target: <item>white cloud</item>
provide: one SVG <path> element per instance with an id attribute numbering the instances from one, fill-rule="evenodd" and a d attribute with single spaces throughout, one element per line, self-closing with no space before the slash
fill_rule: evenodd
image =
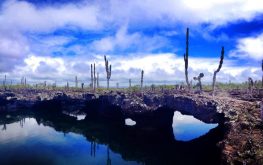
<path id="1" fill-rule="evenodd" d="M 255 37 L 248 37 L 239 39 L 237 43 L 236 49 L 231 51 L 230 54 L 231 57 L 235 57 L 245 59 L 249 58 L 251 59 L 258 60 L 262 60 L 263 58 L 263 33 L 261 33 L 261 34 Z"/>
<path id="2" fill-rule="evenodd" d="M 15 65 L 20 64 L 26 56 L 30 51 L 30 47 L 27 40 L 24 36 L 19 33 L 11 31 L 0 31 L 0 72 L 7 71 L 13 69 Z"/>
<path id="3" fill-rule="evenodd" d="M 116 20 L 116 22 L 121 22 L 125 21 L 131 23 L 138 24 L 143 23 L 147 23 L 152 25 L 158 23 L 158 25 L 168 25 L 175 24 L 179 22 L 187 24 L 191 24 L 210 23 L 215 26 L 219 25 L 223 25 L 229 22 L 240 20 L 250 20 L 258 14 L 263 12 L 263 2 L 260 0 L 250 1 L 252 0 L 205 0 L 201 1 L 191 0 L 180 0 L 176 1 L 172 0 L 147 0 L 143 1 L 139 0 L 128 1 L 112 0 L 110 4 L 111 6 L 112 20 Z M 118 9 L 123 6 L 123 11 Z"/>
<path id="4" fill-rule="evenodd" d="M 40 44 L 42 44 L 49 47 L 57 46 L 61 46 L 68 43 L 73 40 L 75 39 L 73 37 L 59 36 L 46 36 L 48 37 L 40 38 L 39 42 L 40 40 Z"/>
<path id="5" fill-rule="evenodd" d="M 0 18 L 0 23 L 9 27 L 25 31 L 45 32 L 50 31 L 67 26 L 74 26 L 91 30 L 106 29 L 110 26 L 120 26 L 128 23 L 131 26 L 158 26 L 177 25 L 181 23 L 188 25 L 192 25 L 204 23 L 210 23 L 215 26 L 220 25 L 239 20 L 250 20 L 259 14 L 263 13 L 263 0 L 207 0 L 200 1 L 192 0 L 180 0 L 176 1 L 172 0 L 147 0 L 143 1 L 139 0 L 126 1 L 118 0 L 113 0 L 103 3 L 100 1 L 88 2 L 90 1 L 84 1 L 78 4 L 76 3 L 69 3 L 52 6 L 50 5 L 37 7 L 31 3 L 24 1 L 10 0 L 5 3 L 2 6 Z"/>
<path id="6" fill-rule="evenodd" d="M 119 82 L 121 86 L 128 86 L 128 79 L 132 78 L 132 84 L 139 84 L 141 69 L 145 70 L 144 79 L 145 83 L 149 84 L 153 83 L 158 84 L 174 84 L 180 82 L 184 82 L 184 65 L 183 58 L 179 57 L 174 54 L 134 54 L 124 57 L 109 55 L 107 56 L 112 67 L 111 86 L 115 86 L 115 82 Z M 59 57 L 43 57 L 32 55 L 25 60 L 26 65 L 17 67 L 15 72 L 8 74 L 8 78 L 11 77 L 19 80 L 22 76 L 26 76 L 29 83 L 43 82 L 46 79 L 50 84 L 56 81 L 60 85 L 65 85 L 68 80 L 70 85 L 74 85 L 74 77 L 77 76 L 80 81 L 85 83 L 86 85 L 90 83 L 90 64 L 96 62 L 96 69 L 100 74 L 100 84 L 105 86 L 106 84 L 103 55 L 99 55 L 91 60 L 89 56 L 73 57 L 67 57 L 63 58 Z M 247 80 L 248 75 L 255 79 L 261 79 L 261 75 L 260 68 L 252 67 L 241 67 L 235 65 L 235 61 L 226 59 L 221 70 L 218 74 L 218 81 L 227 82 L 230 80 L 233 82 L 239 82 Z M 202 71 L 205 75 L 202 82 L 211 83 L 213 71 L 217 68 L 218 62 L 218 58 L 189 58 L 189 78 L 191 79 Z M 79 67 L 83 71 L 79 72 Z"/>
<path id="7" fill-rule="evenodd" d="M 169 41 L 163 37 L 157 35 L 150 37 L 144 35 L 138 32 L 132 33 L 129 34 L 127 30 L 127 26 L 122 26 L 122 27 L 118 29 L 118 30 L 114 36 L 107 37 L 97 40 L 92 43 L 91 44 L 91 49 L 95 49 L 95 51 L 102 52 L 110 52 L 116 50 L 136 49 L 138 51 L 142 51 L 147 52 L 158 49 L 159 48 L 165 45 Z"/>
<path id="8" fill-rule="evenodd" d="M 135 80 L 139 79 L 140 69 L 144 69 L 146 81 L 183 81 L 184 77 L 183 70 L 184 66 L 182 58 L 179 58 L 173 54 L 152 54 L 148 53 L 170 43 L 162 36 L 173 36 L 177 34 L 177 31 L 161 31 L 159 35 L 151 36 L 147 36 L 135 31 L 136 29 L 152 27 L 159 27 L 193 26 L 208 23 L 215 27 L 239 20 L 250 20 L 259 14 L 263 13 L 263 0 L 212 0 L 208 1 L 182 0 L 177 1 L 171 0 L 134 0 L 130 1 L 112 0 L 102 3 L 98 1 L 91 2 L 85 1 L 79 4 L 70 3 L 51 6 L 52 5 L 37 6 L 25 1 L 10 0 L 2 4 L 0 14 L 0 72 L 9 72 L 9 76 L 19 79 L 23 76 L 29 77 L 35 80 L 40 79 L 58 80 L 73 79 L 75 75 L 79 75 L 82 80 L 87 82 L 89 77 L 89 64 L 97 61 L 99 73 L 103 73 L 101 77 L 104 77 L 104 62 L 100 53 L 111 52 L 118 50 L 125 51 L 133 48 L 137 50 L 133 55 L 121 56 L 111 55 L 110 60 L 113 66 L 113 72 L 112 79 L 116 81 L 126 81 L 125 79 L 131 78 Z M 84 45 L 77 44 L 66 48 L 62 46 L 75 38 L 64 36 L 45 38 L 38 38 L 38 34 L 50 34 L 59 29 L 70 28 L 76 31 L 82 30 L 87 31 L 118 31 L 112 36 L 104 36 L 100 39 L 95 40 L 91 45 Z M 255 37 L 250 37 L 239 40 L 237 49 L 232 52 L 233 56 L 246 56 L 256 59 L 262 58 L 262 35 Z M 256 78 L 260 77 L 258 69 L 249 66 L 245 67 L 237 67 L 232 64 L 233 61 L 225 60 L 222 70 L 218 75 L 219 80 L 225 81 L 225 77 L 236 77 L 238 81 L 246 80 L 244 73 L 250 73 Z M 196 76 L 199 72 L 204 72 L 206 76 L 203 81 L 211 81 L 211 74 L 218 64 L 218 59 L 204 58 L 190 58 L 189 63 L 190 77 Z M 51 53 L 57 50 L 65 55 L 71 51 L 78 53 L 78 55 L 73 57 L 51 57 Z M 37 43 L 33 43 L 29 41 L 28 36 L 36 36 Z M 214 39 L 208 34 L 206 34 L 207 39 Z M 225 40 L 226 36 L 223 33 L 220 37 Z M 225 76 L 220 78 L 221 74 Z M 134 26 L 135 28 L 129 32 Z"/>
<path id="9" fill-rule="evenodd" d="M 67 26 L 76 26 L 85 29 L 95 29 L 100 28 L 101 24 L 99 20 L 99 8 L 94 5 L 90 5 L 86 3 L 82 5 L 66 4 L 62 6 L 55 6 L 37 7 L 32 4 L 28 2 L 22 1 L 15 1 L 11 0 L 13 1 L 8 1 L 2 5 L 2 8 L 0 18 L 0 23 L 5 25 L 5 26 L 24 31 L 41 32 L 46 32 L 56 30 L 57 28 L 61 28 Z"/>

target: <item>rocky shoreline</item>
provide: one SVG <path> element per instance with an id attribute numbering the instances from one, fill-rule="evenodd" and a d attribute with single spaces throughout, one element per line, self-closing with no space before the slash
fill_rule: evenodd
<path id="1" fill-rule="evenodd" d="M 49 90 L 19 89 L 20 90 L 0 91 L 0 112 L 9 112 L 27 109 L 43 109 L 43 111 L 49 111 L 58 109 L 62 112 L 79 113 L 84 113 L 88 115 L 96 115 L 106 120 L 113 120 L 117 122 L 129 117 L 135 121 L 137 127 L 166 127 L 171 125 L 174 109 L 182 113 L 191 115 L 207 123 L 219 123 L 225 126 L 225 131 L 224 139 L 217 144 L 222 150 L 222 164 L 263 164 L 263 126 L 260 117 L 260 108 L 257 101 L 250 101 L 240 100 L 229 97 L 217 97 L 213 98 L 208 95 L 186 94 L 182 92 L 158 93 L 135 93 L 116 91 L 94 93 L 79 91 L 53 91 Z M 105 110 L 109 106 L 115 106 L 115 112 Z M 95 104 L 100 106 L 94 107 Z"/>

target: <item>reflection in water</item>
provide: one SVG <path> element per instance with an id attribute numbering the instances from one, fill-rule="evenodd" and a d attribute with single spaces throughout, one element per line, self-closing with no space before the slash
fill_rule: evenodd
<path id="1" fill-rule="evenodd" d="M 90 155 L 93 157 L 97 156 L 96 155 L 96 143 L 94 139 L 92 139 L 90 147 Z"/>
<path id="2" fill-rule="evenodd" d="M 85 114 L 75 114 L 67 113 L 63 113 L 70 116 L 78 118 L 76 119 L 78 120 L 84 120 L 86 116 Z"/>
<path id="3" fill-rule="evenodd" d="M 124 161 L 120 155 L 111 151 L 108 146 L 101 144 L 97 144 L 95 137 L 92 141 L 88 142 L 86 138 L 81 135 L 73 133 L 64 133 L 55 131 L 54 129 L 48 126 L 44 126 L 43 124 L 38 125 L 37 121 L 33 118 L 25 118 L 19 121 L 9 124 L 4 124 L 3 127 L 4 128 L 0 133 L 0 165 L 9 164 L 44 164 L 48 163 L 55 164 L 111 164 L 110 153 L 114 164 L 138 164 L 133 161 Z"/>
<path id="4" fill-rule="evenodd" d="M 190 129 L 183 125 L 186 123 L 187 127 L 195 126 L 196 127 L 204 127 L 195 119 L 175 112 L 174 116 L 173 127 L 152 129 L 147 127 L 140 128 L 138 124 L 132 127 L 128 127 L 122 124 L 87 116 L 82 120 L 64 114 L 35 112 L 30 114 L 18 115 L 13 115 L 9 118 L 0 114 L 0 152 L 0 164 L 81 164 L 95 164 L 117 165 L 144 164 L 148 165 L 171 164 L 220 164 L 220 152 L 216 145 L 222 136 L 222 127 L 217 127 L 204 136 L 198 138 L 201 134 L 190 135 L 186 135 L 186 132 L 180 134 L 181 129 Z M 189 137 L 197 138 L 186 143 L 178 140 L 189 140 Z M 187 133 L 191 134 L 195 131 L 193 130 Z M 207 128 L 202 134 L 208 131 Z"/>
<path id="5" fill-rule="evenodd" d="M 129 126 L 133 126 L 136 125 L 136 121 L 131 120 L 133 119 L 128 118 L 126 119 L 125 120 L 125 125 Z"/>
<path id="6" fill-rule="evenodd" d="M 205 134 L 210 130 L 218 126 L 218 124 L 208 124 L 201 121 L 197 119 L 192 116 L 186 115 L 182 115 L 180 112 L 176 111 L 175 113 L 174 111 L 173 124 L 173 129 L 174 135 L 176 140 L 187 141 L 192 140 L 201 136 Z"/>
<path id="7" fill-rule="evenodd" d="M 77 120 L 81 120 L 85 119 L 86 115 L 77 115 L 76 118 L 77 116 Z"/>
<path id="8" fill-rule="evenodd" d="M 109 149 L 109 146 L 107 146 L 107 165 L 111 165 L 111 161 Z"/>

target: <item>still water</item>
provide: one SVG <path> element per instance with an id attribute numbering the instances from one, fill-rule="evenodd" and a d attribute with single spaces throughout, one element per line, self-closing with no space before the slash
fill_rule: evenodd
<path id="1" fill-rule="evenodd" d="M 0 135 L 0 161 L 2 165 L 11 162 L 15 164 L 45 164 L 49 163 L 56 164 L 107 164 L 109 161 L 113 164 L 120 164 L 127 165 L 138 164 L 133 161 L 126 161 L 121 158 L 121 155 L 113 152 L 105 145 L 87 141 L 86 138 L 81 135 L 74 133 L 66 133 L 66 134 L 56 131 L 51 127 L 40 124 L 39 126 L 34 118 L 26 118 L 22 121 L 6 125 L 6 130 L 2 129 Z"/>
<path id="2" fill-rule="evenodd" d="M 196 142 L 191 141 L 209 132 L 210 129 L 217 127 L 217 124 L 206 124 L 198 120 L 191 116 L 183 115 L 179 112 L 175 112 L 173 120 L 172 132 L 168 131 L 162 135 L 155 142 L 155 137 L 159 136 L 158 133 L 151 133 L 139 132 L 132 126 L 124 126 L 124 128 L 109 127 L 105 130 L 104 125 L 88 126 L 83 119 L 74 121 L 67 119 L 59 120 L 59 121 L 31 116 L 25 116 L 5 124 L 2 120 L 0 127 L 0 165 L 11 164 L 46 164 L 50 165 L 55 164 L 59 165 L 62 164 L 81 164 L 102 165 L 100 164 L 113 165 L 158 164 L 173 164 L 176 162 L 179 164 L 190 164 L 193 162 L 186 159 L 192 159 L 197 165 L 199 160 L 201 163 L 206 162 L 205 157 L 195 155 L 194 150 L 198 150 L 198 147 L 206 144 L 200 140 Z M 211 145 L 209 141 L 208 148 L 202 151 L 206 154 L 215 150 L 215 142 Z M 1 119 L 10 118 L 9 116 L 2 116 Z M 148 137 L 152 137 L 153 140 L 147 140 Z M 170 138 L 170 134 L 173 135 L 174 138 Z M 94 125 L 89 122 L 88 125 Z M 106 136 L 110 137 L 105 140 Z M 188 150 L 193 150 L 193 153 Z M 65 124 L 70 122 L 70 124 Z"/>
<path id="3" fill-rule="evenodd" d="M 173 132 L 176 140 L 187 141 L 192 140 L 201 136 L 209 132 L 209 130 L 218 126 L 218 124 L 208 124 L 201 121 L 197 119 L 192 116 L 188 115 L 183 115 L 179 112 L 177 110 L 174 114 L 173 121 Z"/>

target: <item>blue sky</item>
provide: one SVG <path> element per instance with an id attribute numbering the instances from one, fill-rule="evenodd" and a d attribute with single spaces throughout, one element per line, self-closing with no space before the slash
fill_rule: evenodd
<path id="1" fill-rule="evenodd" d="M 185 28 L 190 27 L 189 66 L 189 75 L 191 79 L 202 71 L 205 75 L 204 81 L 208 83 L 212 82 L 212 73 L 217 68 L 221 47 L 225 47 L 225 59 L 222 69 L 218 75 L 218 81 L 227 82 L 244 82 L 249 77 L 260 80 L 262 75 L 261 64 L 263 57 L 263 0 L 206 0 L 202 1 L 188 0 L 165 0 L 161 1 L 157 0 L 111 0 L 105 1 L 97 0 L 6 0 L 0 3 L 0 71 L 2 79 L 6 74 L 9 80 L 19 81 L 24 75 L 32 83 L 40 83 L 46 80 L 50 84 L 56 82 L 62 85 L 68 81 L 73 85 L 74 77 L 78 76 L 80 81 L 88 85 L 90 78 L 90 63 L 96 63 L 101 80 L 101 85 L 105 84 L 105 73 L 103 55 L 107 55 L 113 69 L 111 78 L 113 87 L 118 81 L 122 87 L 128 84 L 128 79 L 132 79 L 133 84 L 139 84 L 140 70 L 145 69 L 145 83 L 160 83 L 171 84 L 184 82 L 184 70 L 183 55 L 185 51 Z"/>

